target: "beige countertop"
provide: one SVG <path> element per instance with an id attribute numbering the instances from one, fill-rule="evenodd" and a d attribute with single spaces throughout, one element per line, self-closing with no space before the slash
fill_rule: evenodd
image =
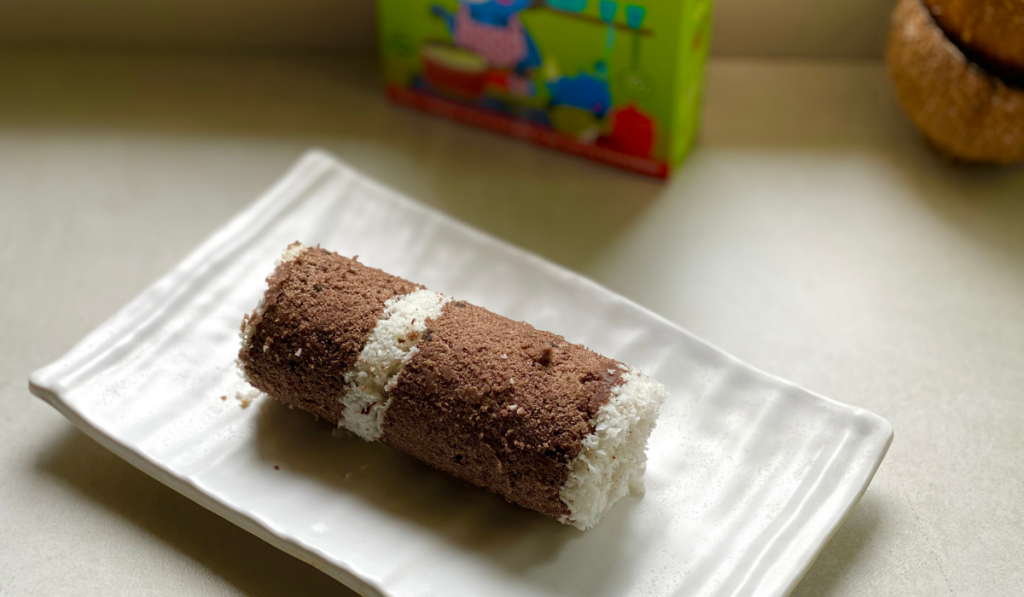
<path id="1" fill-rule="evenodd" d="M 52 54 L 0 53 L 0 467 L 0 595 L 346 595 L 335 581 L 213 515 L 102 449 L 26 390 L 29 371 L 54 360 L 153 281 L 266 187 L 309 146 L 321 146 L 384 182 L 479 228 L 569 267 L 641 303 L 754 365 L 836 399 L 875 411 L 893 422 L 896 438 L 870 489 L 795 591 L 800 596 L 1024 595 L 1024 179 L 1024 169 L 953 166 L 931 152 L 900 113 L 881 64 L 717 61 L 710 66 L 703 138 L 686 166 L 665 184 L 391 106 L 382 99 L 371 59 L 318 56 Z"/>

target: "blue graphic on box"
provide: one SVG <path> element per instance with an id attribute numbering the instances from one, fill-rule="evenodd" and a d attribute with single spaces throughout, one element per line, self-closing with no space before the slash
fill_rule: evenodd
<path id="1" fill-rule="evenodd" d="M 569 77 L 563 76 L 547 83 L 547 87 L 551 96 L 551 106 L 563 105 L 574 107 L 593 112 L 598 118 L 603 118 L 611 106 L 612 100 L 607 78 L 601 75 L 603 64 L 599 64 L 595 69 L 596 74 L 591 74 L 580 70 L 576 75 Z"/>

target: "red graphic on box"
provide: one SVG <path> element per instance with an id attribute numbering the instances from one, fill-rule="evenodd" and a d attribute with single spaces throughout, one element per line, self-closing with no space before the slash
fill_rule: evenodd
<path id="1" fill-rule="evenodd" d="M 387 87 L 387 94 L 394 102 L 495 132 L 524 139 L 533 143 L 654 177 L 665 178 L 669 171 L 667 162 L 647 157 L 653 140 L 653 131 L 648 142 L 643 132 L 644 120 L 650 121 L 643 113 L 635 109 L 627 115 L 622 135 L 627 146 L 639 151 L 646 146 L 647 155 L 632 154 L 598 144 L 592 144 L 580 141 L 572 136 L 500 113 L 483 110 L 396 85 Z"/>

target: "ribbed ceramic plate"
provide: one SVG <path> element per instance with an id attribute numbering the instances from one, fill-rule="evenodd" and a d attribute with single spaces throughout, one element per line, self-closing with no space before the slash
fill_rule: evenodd
<path id="1" fill-rule="evenodd" d="M 396 194 L 319 152 L 307 155 L 274 187 L 63 358 L 32 374 L 31 389 L 100 443 L 169 486 L 282 549 L 317 566 L 363 595 L 418 596 L 771 596 L 788 594 L 862 495 L 893 438 L 889 422 L 871 413 L 824 398 L 748 367 L 665 320 L 587 280 L 473 230 Z M 332 434 L 326 426 L 261 396 L 246 409 L 235 396 L 245 388 L 234 369 L 241 315 L 254 307 L 277 256 L 294 239 L 359 257 L 366 263 L 552 331 L 649 372 L 671 391 L 649 445 L 646 497 L 622 499 L 595 529 L 585 532 L 566 527 L 452 479 L 386 447 Z"/>

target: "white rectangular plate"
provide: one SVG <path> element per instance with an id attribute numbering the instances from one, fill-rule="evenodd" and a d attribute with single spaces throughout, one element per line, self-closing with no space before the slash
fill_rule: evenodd
<path id="1" fill-rule="evenodd" d="M 31 388 L 90 436 L 153 477 L 276 546 L 324 570 L 363 595 L 417 596 L 779 596 L 789 593 L 864 492 L 893 438 L 890 424 L 877 415 L 824 398 L 748 367 L 663 319 L 581 277 L 482 234 L 378 185 L 324 154 L 313 151 L 255 204 L 232 220 L 170 272 L 56 362 L 32 374 Z M 595 529 L 581 533 L 464 484 L 383 446 L 333 435 L 326 426 L 263 397 L 245 409 L 234 396 L 245 387 L 235 370 L 240 320 L 255 305 L 274 262 L 288 243 L 316 244 L 514 318 L 521 319 L 643 369 L 664 383 L 671 393 L 650 442 L 646 497 L 622 499 Z"/>

